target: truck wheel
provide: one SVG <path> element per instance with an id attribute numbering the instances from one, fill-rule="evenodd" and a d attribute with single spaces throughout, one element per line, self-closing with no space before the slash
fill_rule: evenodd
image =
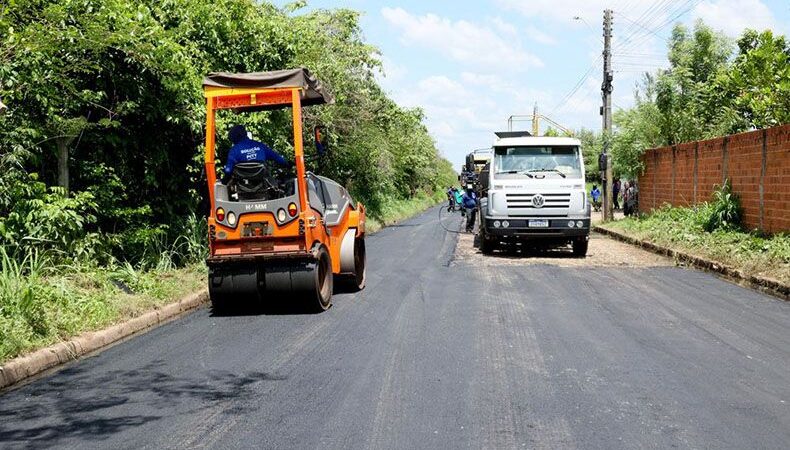
<path id="1" fill-rule="evenodd" d="M 480 247 L 481 251 L 484 255 L 488 255 L 492 254 L 496 246 L 496 242 L 488 237 L 485 232 L 482 226 L 479 229 Z"/>
<path id="2" fill-rule="evenodd" d="M 588 239 L 575 239 L 572 244 L 573 251 L 573 255 L 579 257 L 585 257 L 587 254 L 589 243 Z"/>

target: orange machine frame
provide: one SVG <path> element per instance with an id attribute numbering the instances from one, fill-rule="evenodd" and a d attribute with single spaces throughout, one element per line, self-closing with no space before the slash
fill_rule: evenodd
<path id="1" fill-rule="evenodd" d="M 365 209 L 360 203 L 355 209 L 350 208 L 337 226 L 326 228 L 320 215 L 310 208 L 307 186 L 307 178 L 304 157 L 301 96 L 302 88 L 232 88 L 205 86 L 204 91 L 207 103 L 205 162 L 211 211 L 208 220 L 210 238 L 209 242 L 210 258 L 265 257 L 278 257 L 299 256 L 309 252 L 317 242 L 325 245 L 330 253 L 333 273 L 340 273 L 340 246 L 347 229 L 356 228 L 356 236 L 363 236 L 365 231 Z M 216 138 L 216 110 L 258 108 L 262 106 L 292 107 L 294 149 L 299 207 L 299 219 L 282 226 L 276 225 L 273 211 L 247 213 L 239 217 L 239 222 L 235 229 L 224 226 L 216 221 L 216 211 L 214 187 L 216 182 L 215 154 Z M 272 235 L 254 239 L 241 238 L 242 218 L 247 222 L 266 220 L 273 225 Z M 221 233 L 225 235 L 223 239 L 214 238 Z"/>

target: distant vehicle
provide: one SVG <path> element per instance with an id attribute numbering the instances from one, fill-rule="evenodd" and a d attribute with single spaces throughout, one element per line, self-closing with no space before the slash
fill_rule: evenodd
<path id="1" fill-rule="evenodd" d="M 585 256 L 588 249 L 590 226 L 590 206 L 585 190 L 585 176 L 581 142 L 577 139 L 565 137 L 535 137 L 526 132 L 498 132 L 493 147 L 491 163 L 481 173 L 480 243 L 483 253 L 489 254 L 502 243 L 516 242 L 538 246 L 560 246 L 571 244 L 575 256 Z"/>
<path id="2" fill-rule="evenodd" d="M 459 180 L 465 189 L 470 188 L 480 191 L 478 184 L 481 172 L 490 161 L 492 157 L 492 153 L 491 149 L 477 149 L 466 155 L 466 159 L 465 163 L 462 167 L 461 173 Z"/>

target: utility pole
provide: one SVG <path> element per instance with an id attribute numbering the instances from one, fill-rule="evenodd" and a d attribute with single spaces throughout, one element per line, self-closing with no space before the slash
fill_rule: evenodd
<path id="1" fill-rule="evenodd" d="M 601 114 L 603 117 L 603 156 L 602 160 L 605 162 L 604 177 L 604 221 L 613 220 L 613 191 L 612 168 L 611 160 L 609 151 L 611 146 L 610 142 L 612 125 L 612 119 L 611 96 L 613 89 L 613 72 L 611 68 L 611 48 L 612 26 L 612 10 L 607 9 L 604 11 L 603 34 L 604 39 L 603 62 L 603 71 L 602 94 L 603 105 L 601 109 Z"/>
<path id="2" fill-rule="evenodd" d="M 539 134 L 539 119 L 537 102 L 535 102 L 534 105 L 533 109 L 532 124 L 532 135 L 534 136 L 538 136 Z"/>

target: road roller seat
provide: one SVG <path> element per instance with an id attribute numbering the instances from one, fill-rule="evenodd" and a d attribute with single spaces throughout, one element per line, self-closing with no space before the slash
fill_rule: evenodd
<path id="1" fill-rule="evenodd" d="M 254 200 L 266 198 L 268 190 L 272 187 L 269 178 L 269 173 L 264 163 L 256 161 L 238 163 L 234 166 L 229 186 L 231 191 L 236 193 L 239 200 Z"/>

